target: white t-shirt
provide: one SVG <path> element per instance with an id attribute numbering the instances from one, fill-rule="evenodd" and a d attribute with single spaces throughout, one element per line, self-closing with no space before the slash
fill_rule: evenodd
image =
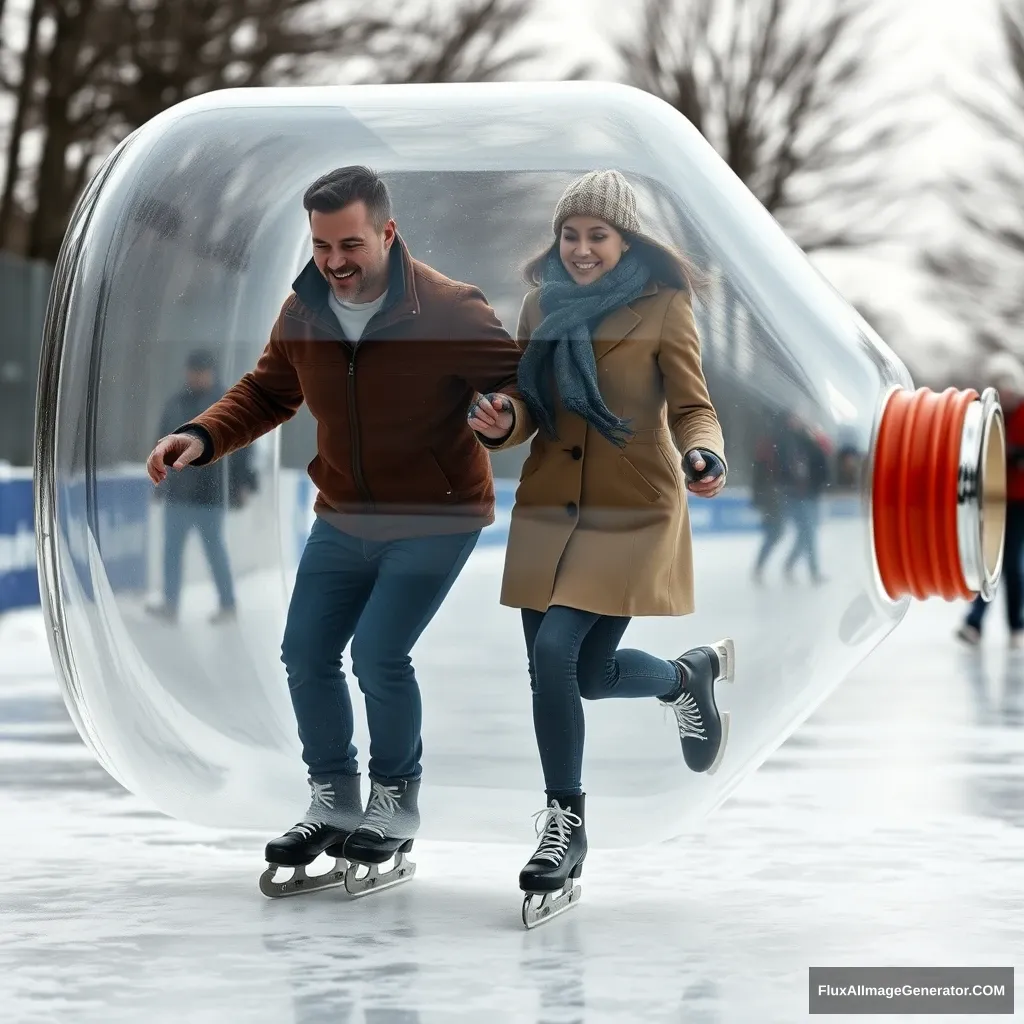
<path id="1" fill-rule="evenodd" d="M 353 342 L 359 341 L 368 322 L 382 308 L 387 296 L 387 290 L 379 298 L 367 303 L 355 303 L 339 300 L 331 289 L 328 297 L 330 307 L 336 316 L 347 339 Z"/>

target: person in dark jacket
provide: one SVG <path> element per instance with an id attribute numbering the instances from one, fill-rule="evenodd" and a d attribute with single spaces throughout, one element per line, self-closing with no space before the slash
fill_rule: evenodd
<path id="1" fill-rule="evenodd" d="M 783 474 L 783 498 L 786 514 L 794 523 L 796 531 L 792 547 L 784 565 L 786 578 L 792 579 L 793 570 L 802 556 L 806 559 L 813 584 L 825 582 L 819 567 L 817 549 L 817 535 L 820 517 L 820 500 L 829 478 L 828 458 L 820 440 L 796 415 L 790 414 L 784 435 Z"/>
<path id="2" fill-rule="evenodd" d="M 812 581 L 817 584 L 825 581 L 819 570 L 817 554 L 817 534 L 821 494 L 828 482 L 828 460 L 822 444 L 796 415 L 778 411 L 770 415 L 766 432 L 759 443 L 755 455 L 752 494 L 752 502 L 763 514 L 763 540 L 755 563 L 754 580 L 760 582 L 766 561 L 780 540 L 787 521 L 792 521 L 796 530 L 793 543 L 784 565 L 784 573 L 789 580 L 802 555 L 807 561 Z"/>
<path id="3" fill-rule="evenodd" d="M 515 388 L 521 352 L 478 287 L 448 278 L 413 257 L 397 230 L 387 185 L 367 167 L 343 167 L 313 181 L 304 196 L 312 254 L 284 302 L 259 360 L 218 402 L 181 423 L 153 449 L 146 467 L 158 485 L 171 469 L 189 475 L 244 447 L 294 416 L 304 403 L 317 422 L 317 449 L 308 471 L 317 488 L 316 519 L 298 566 L 281 649 L 312 796 L 305 818 L 265 848 L 268 866 L 261 889 L 270 896 L 316 888 L 312 880 L 273 881 L 276 865 L 306 866 L 324 852 L 354 863 L 343 881 L 351 893 L 412 877 L 404 859 L 420 824 L 418 797 L 422 773 L 421 698 L 410 652 L 455 583 L 485 526 L 494 521 L 495 496 L 490 456 L 466 419 L 471 405 L 514 412 L 513 438 L 527 415 Z M 363 809 L 352 709 L 341 657 L 351 640 L 351 668 L 365 697 L 369 737 L 370 798 Z M 395 866 L 383 876 L 351 874 L 358 863 L 378 865 L 394 858 Z M 322 884 L 337 884 L 335 871 Z"/>
<path id="4" fill-rule="evenodd" d="M 762 515 L 762 542 L 756 559 L 753 573 L 754 581 L 760 584 L 767 560 L 782 537 L 785 525 L 783 494 L 783 468 L 780 461 L 779 447 L 782 442 L 785 424 L 783 413 L 772 409 L 766 416 L 765 431 L 756 443 L 752 470 L 751 503 Z"/>
<path id="5" fill-rule="evenodd" d="M 184 550 L 190 531 L 195 530 L 200 538 L 218 594 L 220 607 L 211 620 L 215 624 L 235 618 L 236 601 L 229 558 L 224 537 L 225 514 L 228 507 L 239 509 L 256 486 L 250 449 L 243 449 L 221 464 L 198 468 L 194 473 L 171 475 L 156 492 L 165 501 L 163 577 L 164 604 L 149 611 L 164 620 L 176 621 L 179 611 Z M 169 399 L 163 411 L 159 427 L 161 437 L 200 413 L 225 392 L 216 378 L 216 358 L 207 350 L 196 350 L 188 357 L 185 386 Z"/>

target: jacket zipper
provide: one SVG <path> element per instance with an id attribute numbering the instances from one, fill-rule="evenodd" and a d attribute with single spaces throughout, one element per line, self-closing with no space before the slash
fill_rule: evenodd
<path id="1" fill-rule="evenodd" d="M 365 500 L 372 505 L 374 501 L 363 475 L 361 460 L 361 443 L 356 405 L 355 380 L 355 362 L 357 346 L 348 345 L 350 354 L 348 380 L 348 405 L 353 474 L 359 488 Z"/>
<path id="2" fill-rule="evenodd" d="M 352 454 L 351 461 L 354 478 L 365 500 L 373 506 L 374 500 L 363 475 L 361 460 L 361 443 L 355 397 L 355 360 L 358 344 L 354 346 L 346 340 L 338 339 L 349 351 L 348 393 L 348 410 L 350 430 L 350 441 Z M 320 323 L 334 334 L 334 328 L 317 317 Z M 394 322 L 409 318 L 409 314 L 398 318 Z M 361 342 L 372 332 L 364 332 Z"/>

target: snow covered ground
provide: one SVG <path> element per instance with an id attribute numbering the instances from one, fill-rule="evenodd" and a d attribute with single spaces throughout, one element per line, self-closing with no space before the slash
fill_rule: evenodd
<path id="1" fill-rule="evenodd" d="M 1014 965 L 1024 951 L 1024 654 L 1007 653 L 1001 594 L 983 652 L 963 652 L 951 637 L 962 608 L 936 601 L 918 606 L 767 762 L 690 836 L 634 853 L 596 848 L 587 859 L 580 906 L 530 933 L 522 929 L 516 875 L 534 845 L 528 817 L 518 845 L 419 841 L 414 854 L 419 872 L 411 884 L 354 902 L 338 890 L 271 902 L 257 891 L 265 833 L 189 825 L 165 816 L 126 792 L 99 767 L 75 733 L 61 700 L 38 611 L 0 618 L 0 817 L 6 881 L 0 900 L 0 1019 L 6 1022 L 249 1024 L 546 1024 L 644 1022 L 652 1024 L 788 1024 L 807 1015 L 807 967 L 814 965 Z"/>

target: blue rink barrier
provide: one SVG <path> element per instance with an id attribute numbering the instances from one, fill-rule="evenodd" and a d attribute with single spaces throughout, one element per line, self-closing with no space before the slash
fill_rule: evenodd
<path id="1" fill-rule="evenodd" d="M 728 489 L 712 500 L 692 498 L 689 503 L 691 531 L 694 535 L 713 533 L 760 532 L 762 520 L 760 512 L 751 504 L 749 490 L 740 488 Z M 510 517 L 518 481 L 503 479 L 495 481 L 496 503 L 496 522 L 483 532 L 479 543 L 493 545 L 506 543 Z M 844 494 L 822 498 L 821 519 L 856 517 L 862 514 L 861 499 L 857 494 Z"/>
<path id="2" fill-rule="evenodd" d="M 760 531 L 762 520 L 760 512 L 751 505 L 749 490 L 737 488 L 727 491 L 712 500 L 692 499 L 689 504 L 692 535 L 720 533 L 755 532 Z M 478 546 L 503 546 L 507 541 L 510 519 L 518 480 L 501 478 L 495 480 L 495 522 L 482 532 Z M 311 510 L 315 492 L 307 476 L 303 473 L 297 480 L 297 499 L 295 508 L 296 560 L 301 555 L 312 520 Z M 822 519 L 847 518 L 862 515 L 861 498 L 854 493 L 828 496 L 822 500 Z"/>
<path id="3" fill-rule="evenodd" d="M 32 471 L 0 467 L 0 611 L 37 605 L 39 601 L 34 525 Z"/>
<path id="4" fill-rule="evenodd" d="M 89 529 L 91 524 L 108 584 L 115 592 L 144 591 L 147 583 L 148 524 L 152 487 L 147 477 L 132 467 L 121 472 L 113 471 L 101 475 L 95 480 L 94 522 L 87 522 L 86 482 L 79 480 L 64 484 L 59 491 L 60 522 L 76 584 L 87 600 L 92 596 L 92 578 L 89 569 Z M 35 606 L 40 603 L 37 568 L 32 475 L 30 470 L 0 467 L 0 612 Z"/>
<path id="5" fill-rule="evenodd" d="M 98 547 L 108 585 L 116 592 L 143 592 L 147 589 L 149 516 L 153 488 L 142 468 L 132 466 L 102 474 L 95 482 L 92 524 L 87 519 L 86 483 L 82 479 L 63 484 L 59 497 L 61 508 L 60 521 L 75 583 L 87 600 L 92 596 L 92 578 L 89 569 L 89 536 L 98 537 Z M 39 605 L 31 470 L 0 466 L 0 612 Z M 757 532 L 762 524 L 759 512 L 751 506 L 748 491 L 735 487 L 711 501 L 690 501 L 691 528 L 694 535 Z M 284 488 L 282 515 L 293 515 L 296 560 L 301 553 L 312 521 L 314 489 L 304 471 L 281 475 Z M 480 546 L 501 546 L 505 544 L 518 480 L 496 479 L 496 522 L 481 535 Z M 859 496 L 843 494 L 822 500 L 822 520 L 862 515 Z"/>

